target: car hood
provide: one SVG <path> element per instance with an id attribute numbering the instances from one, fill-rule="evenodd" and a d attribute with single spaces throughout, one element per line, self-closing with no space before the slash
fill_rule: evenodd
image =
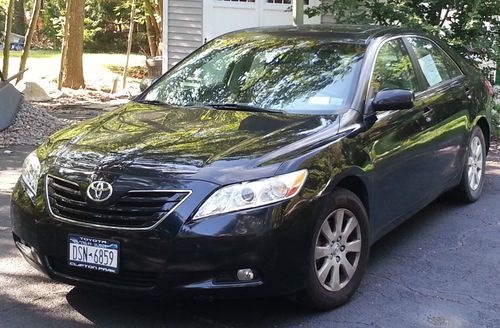
<path id="1" fill-rule="evenodd" d="M 273 175 L 285 159 L 319 142 L 317 133 L 335 135 L 338 130 L 338 116 L 293 115 L 281 113 L 234 111 L 199 108 L 189 108 L 149 105 L 133 102 L 113 112 L 64 130 L 51 137 L 45 149 L 47 158 L 62 171 L 66 170 L 122 172 L 132 172 L 137 175 L 151 175 L 157 177 L 179 176 L 200 179 L 222 184 L 244 179 L 248 175 L 250 179 Z"/>

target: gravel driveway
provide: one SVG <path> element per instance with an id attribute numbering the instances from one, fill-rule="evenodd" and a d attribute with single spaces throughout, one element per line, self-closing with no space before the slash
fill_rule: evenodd
<path id="1" fill-rule="evenodd" d="M 0 151 L 0 327 L 75 327 L 96 325 L 110 327 L 164 326 L 205 327 L 500 327 L 500 149 L 497 145 L 495 151 L 489 158 L 487 176 L 483 197 L 477 203 L 467 206 L 440 199 L 378 242 L 372 249 L 371 264 L 359 290 L 349 304 L 329 312 L 316 312 L 304 309 L 280 299 L 205 302 L 201 301 L 181 301 L 159 302 L 114 296 L 51 282 L 26 264 L 13 245 L 9 226 L 8 209 L 9 191 L 18 175 L 22 159 L 31 148 L 15 148 L 10 155 Z"/>

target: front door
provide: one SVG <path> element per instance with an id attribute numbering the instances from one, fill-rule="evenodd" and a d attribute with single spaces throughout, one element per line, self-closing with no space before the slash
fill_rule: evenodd
<path id="1" fill-rule="evenodd" d="M 374 221 L 374 234 L 379 235 L 391 228 L 397 221 L 423 206 L 433 197 L 432 180 L 429 169 L 432 164 L 432 154 L 429 149 L 432 138 L 432 126 L 426 121 L 424 104 L 420 98 L 416 98 L 414 107 L 408 110 L 377 112 L 372 118 L 376 120 L 368 130 L 359 136 L 364 144 L 365 150 L 370 157 L 371 167 L 367 168 L 373 188 L 372 192 L 374 208 L 371 213 Z M 409 55 L 402 39 L 398 38 L 384 42 L 378 53 L 371 78 L 368 98 L 368 103 L 380 90 L 401 89 L 417 92 L 421 91 L 421 83 L 418 79 Z"/>

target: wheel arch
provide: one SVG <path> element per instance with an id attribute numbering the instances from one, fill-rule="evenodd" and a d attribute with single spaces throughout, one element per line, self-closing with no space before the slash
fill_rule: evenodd
<path id="1" fill-rule="evenodd" d="M 488 121 L 485 117 L 479 117 L 476 122 L 475 126 L 478 126 L 482 131 L 485 139 L 486 145 L 486 152 L 488 155 L 490 146 L 491 140 L 491 130 L 490 125 Z"/>
<path id="2" fill-rule="evenodd" d="M 358 168 L 348 170 L 343 173 L 338 175 L 332 182 L 332 190 L 335 188 L 342 188 L 348 190 L 352 192 L 360 199 L 364 206 L 369 218 L 370 218 L 371 207 L 369 187 L 368 180 L 362 170 Z"/>

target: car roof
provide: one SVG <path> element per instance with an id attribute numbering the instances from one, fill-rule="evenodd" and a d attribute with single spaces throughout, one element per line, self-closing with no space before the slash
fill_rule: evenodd
<path id="1" fill-rule="evenodd" d="M 413 35 L 415 32 L 395 26 L 364 25 L 344 24 L 309 24 L 298 27 L 296 26 L 279 26 L 251 28 L 240 30 L 226 34 L 225 36 L 232 36 L 243 33 L 254 35 L 269 35 L 280 38 L 298 38 L 302 37 L 307 38 L 322 39 L 337 42 L 368 44 L 375 38 L 388 35 L 389 36 L 412 32 Z"/>

